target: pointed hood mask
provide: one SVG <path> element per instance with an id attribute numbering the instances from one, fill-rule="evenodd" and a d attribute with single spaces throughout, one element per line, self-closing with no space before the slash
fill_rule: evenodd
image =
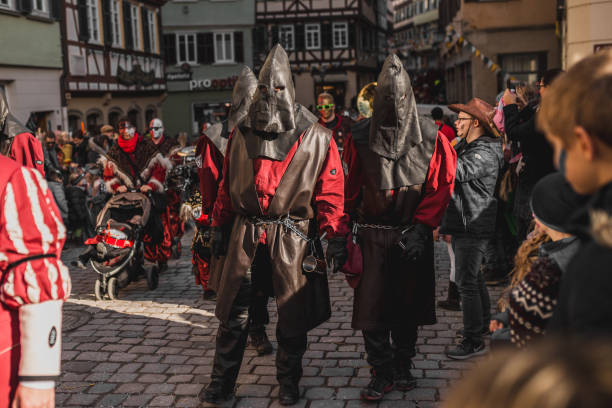
<path id="1" fill-rule="evenodd" d="M 0 90 L 0 154 L 4 155 L 8 155 L 13 138 L 17 135 L 23 133 L 31 133 L 11 114 L 4 94 Z"/>
<path id="2" fill-rule="evenodd" d="M 231 130 L 246 117 L 252 102 L 257 86 L 257 79 L 252 71 L 249 67 L 244 66 L 233 88 L 231 104 L 228 116 L 228 128 Z"/>
<path id="3" fill-rule="evenodd" d="M 416 104 L 409 77 L 400 60 L 395 54 L 391 54 L 386 59 L 378 77 L 373 104 L 374 111 L 370 125 L 369 145 L 371 150 L 377 154 L 391 160 L 396 160 L 422 141 L 422 137 Z"/>
<path id="4" fill-rule="evenodd" d="M 295 129 L 294 107 L 295 103 L 295 92 L 288 56 L 283 48 L 277 43 L 268 55 L 259 74 L 258 86 L 253 98 L 249 111 L 250 124 L 252 129 L 259 132 L 274 133 L 282 133 Z"/>
<path id="5" fill-rule="evenodd" d="M 246 119 L 239 126 L 241 132 L 244 136 L 249 158 L 263 157 L 274 160 L 284 160 L 291 148 L 306 129 L 319 119 L 295 101 L 295 91 L 288 56 L 282 47 L 278 43 L 269 53 L 260 71 L 256 90 Z"/>

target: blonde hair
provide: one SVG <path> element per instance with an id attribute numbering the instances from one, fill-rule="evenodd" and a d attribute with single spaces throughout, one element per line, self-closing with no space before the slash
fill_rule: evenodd
<path id="1" fill-rule="evenodd" d="M 514 265 L 510 285 L 506 288 L 504 290 L 498 302 L 498 306 L 503 312 L 508 306 L 508 296 L 512 289 L 516 287 L 524 278 L 528 274 L 536 260 L 538 259 L 538 251 L 541 245 L 551 240 L 546 232 L 536 227 L 523 242 L 518 249 L 514 259 Z"/>
<path id="2" fill-rule="evenodd" d="M 450 393 L 447 400 L 442 406 L 446 408 L 601 408 L 612 406 L 612 344 L 608 341 L 546 339 L 533 343 L 529 348 L 521 350 L 504 349 L 493 354 L 491 358 L 479 364 L 460 381 Z"/>
<path id="3" fill-rule="evenodd" d="M 538 127 L 544 132 L 560 138 L 564 146 L 571 146 L 575 140 L 574 135 L 574 128 L 578 126 L 582 127 L 592 136 L 596 137 L 609 146 L 612 146 L 612 122 L 610 118 L 610 107 L 612 103 L 612 50 L 605 50 L 583 59 L 555 80 L 543 96 L 540 111 L 537 118 Z"/>

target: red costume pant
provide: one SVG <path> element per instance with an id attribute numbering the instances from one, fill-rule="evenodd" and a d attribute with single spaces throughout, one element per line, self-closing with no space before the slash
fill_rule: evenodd
<path id="1" fill-rule="evenodd" d="M 161 218 L 163 230 L 163 237 L 160 243 L 152 242 L 152 237 L 145 235 L 144 240 L 145 245 L 144 248 L 144 255 L 147 260 L 151 262 L 167 263 L 167 262 L 171 255 L 172 249 L 172 237 L 170 225 L 170 213 L 169 206 L 166 206 L 166 209 L 161 214 Z M 151 216 L 157 216 L 157 213 L 152 213 Z"/>
<path id="2" fill-rule="evenodd" d="M 18 381 L 18 373 L 21 349 L 19 345 L 20 340 L 19 319 L 18 311 L 8 309 L 0 305 L 0 341 L 0 408 L 9 407 L 14 397 Z"/>

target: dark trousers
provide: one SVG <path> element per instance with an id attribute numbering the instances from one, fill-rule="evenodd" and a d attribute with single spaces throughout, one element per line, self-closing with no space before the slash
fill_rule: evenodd
<path id="1" fill-rule="evenodd" d="M 235 385 L 243 357 L 249 331 L 253 327 L 264 324 L 268 322 L 267 309 L 267 296 L 262 296 L 271 286 L 270 260 L 266 246 L 259 245 L 253 266 L 248 270 L 233 304 L 227 324 L 220 322 L 216 338 L 216 350 L 211 378 L 224 384 L 226 389 L 232 389 Z M 302 375 L 302 358 L 307 346 L 307 333 L 292 337 L 285 337 L 277 328 L 276 332 L 278 347 L 276 356 L 277 378 L 280 383 L 297 383 Z"/>
<path id="2" fill-rule="evenodd" d="M 362 330 L 368 362 L 375 370 L 383 372 L 387 372 L 397 363 L 408 365 L 416 353 L 416 346 L 418 327 L 408 323 L 404 327 L 390 330 L 378 330 L 374 331 Z"/>
<path id="3" fill-rule="evenodd" d="M 465 337 L 471 340 L 478 342 L 482 340 L 482 332 L 484 328 L 489 326 L 490 318 L 490 300 L 488 291 L 485 285 L 481 268 L 486 246 L 489 240 L 465 236 L 454 236 L 452 239 L 452 244 L 455 257 L 455 280 L 458 287 L 461 299 Z"/>

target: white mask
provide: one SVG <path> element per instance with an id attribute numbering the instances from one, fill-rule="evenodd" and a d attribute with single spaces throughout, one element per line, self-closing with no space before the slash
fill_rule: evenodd
<path id="1" fill-rule="evenodd" d="M 153 138 L 157 140 L 158 139 L 162 137 L 164 132 L 163 122 L 160 119 L 156 118 L 150 121 L 149 127 L 151 130 L 151 134 Z"/>

